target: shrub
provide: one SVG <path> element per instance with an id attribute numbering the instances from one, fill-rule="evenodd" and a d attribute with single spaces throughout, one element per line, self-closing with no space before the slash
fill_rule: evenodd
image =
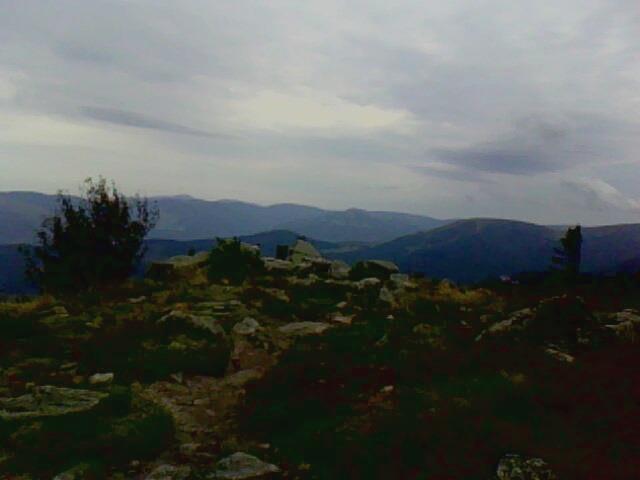
<path id="1" fill-rule="evenodd" d="M 244 245 L 236 238 L 230 239 L 222 239 L 218 238 L 216 247 L 212 249 L 209 259 L 208 275 L 210 280 L 215 281 L 227 280 L 232 283 L 237 284 L 241 283 L 250 276 L 264 272 L 264 265 L 260 257 L 260 253 L 252 248 Z"/>
<path id="2" fill-rule="evenodd" d="M 157 210 L 149 208 L 147 200 L 137 198 L 131 203 L 114 186 L 108 187 L 106 181 L 102 178 L 96 183 L 87 178 L 85 196 L 78 201 L 61 193 L 58 197 L 58 212 L 43 223 L 42 227 L 37 233 L 38 245 L 33 248 L 23 248 L 27 265 L 27 276 L 44 291 L 56 293 L 69 293 L 100 289 L 125 280 L 132 272 L 144 254 L 143 241 L 145 236 L 154 227 L 158 214 Z M 135 208 L 135 217 L 130 211 Z"/>

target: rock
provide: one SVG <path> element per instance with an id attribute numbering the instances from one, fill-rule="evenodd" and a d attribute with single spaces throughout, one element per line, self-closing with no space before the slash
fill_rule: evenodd
<path id="1" fill-rule="evenodd" d="M 527 308 L 513 312 L 507 319 L 495 323 L 476 337 L 475 341 L 479 341 L 486 337 L 502 335 L 515 332 L 522 332 L 535 317 L 535 312 L 530 308 Z"/>
<path id="2" fill-rule="evenodd" d="M 350 325 L 353 321 L 354 315 L 344 315 L 337 313 L 336 313 L 331 317 L 331 321 L 335 323 L 338 323 L 346 325 Z"/>
<path id="3" fill-rule="evenodd" d="M 303 262 L 308 260 L 321 258 L 320 254 L 317 250 L 311 243 L 307 241 L 302 239 L 298 239 L 294 245 L 289 249 L 288 260 L 295 264 L 299 264 Z"/>
<path id="4" fill-rule="evenodd" d="M 312 258 L 308 260 L 309 266 L 311 272 L 320 275 L 327 275 L 330 273 L 333 262 L 329 260 L 322 258 Z"/>
<path id="5" fill-rule="evenodd" d="M 349 278 L 350 267 L 347 263 L 340 261 L 336 260 L 332 261 L 329 270 L 329 277 L 338 280 L 345 280 Z"/>
<path id="6" fill-rule="evenodd" d="M 180 445 L 179 450 L 181 455 L 188 457 L 194 456 L 199 453 L 203 446 L 199 443 L 185 443 Z"/>
<path id="7" fill-rule="evenodd" d="M 77 369 L 78 365 L 78 363 L 76 362 L 69 362 L 62 364 L 60 367 L 61 370 L 66 371 L 73 370 Z"/>
<path id="8" fill-rule="evenodd" d="M 248 382 L 256 380 L 262 377 L 263 371 L 256 369 L 244 369 L 246 370 L 241 370 L 233 374 L 226 376 L 223 381 L 224 385 L 227 385 L 235 387 L 240 387 L 244 386 Z"/>
<path id="9" fill-rule="evenodd" d="M 109 394 L 89 390 L 65 388 L 50 386 L 34 387 L 33 392 L 17 397 L 10 397 L 0 398 L 0 419 L 7 420 L 13 420 L 34 419 L 44 417 L 53 417 L 90 411 L 96 408 Z"/>
<path id="10" fill-rule="evenodd" d="M 610 331 L 619 339 L 632 343 L 636 343 L 640 338 L 640 314 L 634 310 L 628 309 L 614 314 L 607 320 L 611 323 L 605 325 L 604 328 Z"/>
<path id="11" fill-rule="evenodd" d="M 192 306 L 192 308 L 200 312 L 206 311 L 211 312 L 215 312 L 218 314 L 227 312 L 238 306 L 231 302 L 219 301 L 208 301 L 206 302 L 200 302 Z"/>
<path id="12" fill-rule="evenodd" d="M 575 358 L 569 354 L 562 351 L 554 346 L 550 346 L 545 349 L 545 353 L 555 359 L 561 362 L 569 363 L 573 363 L 575 360 Z"/>
<path id="13" fill-rule="evenodd" d="M 166 260 L 152 262 L 147 271 L 146 276 L 153 279 L 162 280 L 184 277 L 205 266 L 209 260 L 209 252 L 200 252 L 192 256 L 184 255 L 172 257 Z"/>
<path id="14" fill-rule="evenodd" d="M 254 319 L 250 317 L 246 317 L 240 322 L 235 325 L 232 330 L 234 334 L 245 336 L 250 336 L 254 335 L 257 331 L 261 329 L 260 324 Z"/>
<path id="15" fill-rule="evenodd" d="M 83 463 L 75 466 L 53 477 L 53 480 L 82 480 L 89 477 L 91 474 L 91 466 Z"/>
<path id="16" fill-rule="evenodd" d="M 270 272 L 288 272 L 292 271 L 295 267 L 293 263 L 287 260 L 283 260 L 269 257 L 265 257 L 263 260 L 266 269 Z"/>
<path id="17" fill-rule="evenodd" d="M 263 293 L 270 296 L 275 299 L 286 303 L 290 303 L 291 299 L 287 294 L 285 290 L 274 288 L 260 288 L 259 290 Z"/>
<path id="18" fill-rule="evenodd" d="M 191 468 L 187 466 L 160 465 L 160 466 L 154 469 L 146 478 L 146 480 L 187 480 L 191 475 Z"/>
<path id="19" fill-rule="evenodd" d="M 411 285 L 408 274 L 395 273 L 390 275 L 389 279 L 394 289 L 401 289 Z"/>
<path id="20" fill-rule="evenodd" d="M 238 480 L 248 480 L 268 478 L 272 475 L 280 472 L 280 469 L 275 465 L 266 463 L 254 456 L 242 452 L 238 452 L 219 461 L 216 467 L 216 471 L 207 478 L 215 479 Z"/>
<path id="21" fill-rule="evenodd" d="M 388 288 L 384 287 L 383 286 L 380 290 L 378 299 L 384 304 L 391 307 L 396 305 L 396 300 L 394 296 Z"/>
<path id="22" fill-rule="evenodd" d="M 302 321 L 304 322 L 294 322 L 283 326 L 278 329 L 280 332 L 290 336 L 297 336 L 316 335 L 322 333 L 332 327 L 329 324 L 321 322 Z"/>
<path id="23" fill-rule="evenodd" d="M 92 385 L 105 385 L 109 384 L 113 381 L 114 377 L 114 373 L 97 373 L 90 376 L 89 379 L 89 383 Z"/>
<path id="24" fill-rule="evenodd" d="M 196 315 L 178 310 L 174 310 L 157 321 L 158 325 L 164 326 L 172 330 L 183 332 L 190 330 L 201 333 L 207 333 L 215 337 L 225 337 L 224 330 L 213 316 L 205 315 Z"/>
<path id="25" fill-rule="evenodd" d="M 380 279 L 374 277 L 370 277 L 368 278 L 364 278 L 354 283 L 357 289 L 362 290 L 370 288 L 374 288 L 380 286 L 382 282 L 381 281 Z"/>
<path id="26" fill-rule="evenodd" d="M 392 262 L 380 260 L 367 260 L 358 262 L 350 269 L 350 278 L 353 280 L 360 280 L 369 277 L 375 277 L 384 280 L 389 279 L 392 274 L 399 273 L 399 268 Z"/>
<path id="27" fill-rule="evenodd" d="M 68 311 L 67 310 L 64 306 L 55 306 L 51 309 L 51 313 L 57 316 L 68 317 L 69 315 Z"/>
<path id="28" fill-rule="evenodd" d="M 557 476 L 552 471 L 544 461 L 538 458 L 525 458 L 518 455 L 508 454 L 503 457 L 499 462 L 496 473 L 498 480 L 557 480 Z"/>

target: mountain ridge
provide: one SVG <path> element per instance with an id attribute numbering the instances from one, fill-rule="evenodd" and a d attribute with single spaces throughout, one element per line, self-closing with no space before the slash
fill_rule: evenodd
<path id="1" fill-rule="evenodd" d="M 157 205 L 160 211 L 160 219 L 155 229 L 150 232 L 149 238 L 185 240 L 255 234 L 276 229 L 292 230 L 308 236 L 328 241 L 385 241 L 401 235 L 438 226 L 448 221 L 425 216 L 396 212 L 370 211 L 352 208 L 345 210 L 328 210 L 306 205 L 284 202 L 265 206 L 237 200 L 202 200 L 185 195 L 148 197 L 150 202 Z M 56 195 L 27 191 L 0 192 L 0 244 L 27 243 L 33 241 L 35 231 L 46 217 L 52 215 L 55 209 Z"/>

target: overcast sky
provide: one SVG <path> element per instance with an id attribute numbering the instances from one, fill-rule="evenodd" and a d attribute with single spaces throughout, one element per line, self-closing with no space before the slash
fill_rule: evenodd
<path id="1" fill-rule="evenodd" d="M 440 217 L 494 216 L 548 223 L 604 223 L 640 221 L 640 2 L 636 0 L 538 0 L 534 2 L 486 0 L 304 0 L 172 0 L 0 0 L 0 190 L 76 191 L 84 177 L 101 175 L 115 180 L 125 193 L 190 195 L 207 199 L 233 198 L 262 204 L 293 202 L 339 209 L 353 207 L 414 212 Z"/>

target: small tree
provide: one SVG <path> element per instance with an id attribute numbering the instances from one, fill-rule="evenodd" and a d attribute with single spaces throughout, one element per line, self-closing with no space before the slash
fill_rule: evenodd
<path id="1" fill-rule="evenodd" d="M 580 224 L 575 227 L 568 229 L 564 237 L 560 240 L 561 244 L 561 248 L 554 248 L 554 255 L 552 259 L 553 264 L 564 271 L 570 278 L 574 278 L 578 276 L 580 272 L 582 243 L 582 234 Z"/>
<path id="2" fill-rule="evenodd" d="M 259 250 L 255 250 L 248 246 L 244 246 L 238 238 L 228 239 L 217 238 L 217 244 L 212 250 L 209 259 L 209 264 L 208 275 L 210 280 L 215 281 L 219 281 L 225 279 L 233 283 L 237 284 L 241 283 L 251 275 L 255 275 L 264 271 L 264 264 L 260 257 Z"/>
<path id="3" fill-rule="evenodd" d="M 69 196 L 58 193 L 58 209 L 55 215 L 45 220 L 37 233 L 38 243 L 36 247 L 23 249 L 26 259 L 28 277 L 44 291 L 55 293 L 66 293 L 99 289 L 112 285 L 125 279 L 130 275 L 145 253 L 143 241 L 148 232 L 154 227 L 158 217 L 157 209 L 149 207 L 147 200 L 136 197 L 130 201 L 118 191 L 113 183 L 110 187 L 102 177 L 96 184 L 89 177 L 85 182 L 84 196 L 76 201 Z"/>

